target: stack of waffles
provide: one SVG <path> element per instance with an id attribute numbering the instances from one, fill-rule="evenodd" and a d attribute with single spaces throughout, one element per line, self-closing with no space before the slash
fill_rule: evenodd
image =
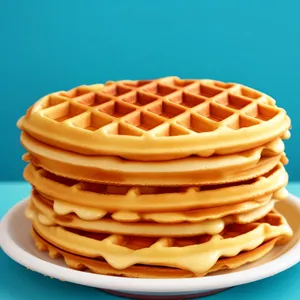
<path id="1" fill-rule="evenodd" d="M 21 143 L 27 151 L 23 159 L 28 162 L 23 175 L 33 188 L 25 214 L 32 222 L 32 236 L 39 250 L 48 252 L 52 258 L 63 257 L 68 267 L 108 275 L 151 278 L 177 278 L 201 276 L 222 269 L 233 269 L 263 257 L 277 245 L 286 243 L 293 234 L 283 215 L 276 211 L 275 203 L 287 199 L 288 175 L 284 167 L 287 163 L 283 140 L 290 137 L 291 122 L 284 109 L 277 107 L 274 99 L 263 93 L 242 85 L 211 80 L 184 80 L 177 77 L 169 77 L 153 80 L 107 82 L 103 84 L 77 87 L 69 91 L 56 92 L 39 99 L 17 123 L 21 131 Z"/>

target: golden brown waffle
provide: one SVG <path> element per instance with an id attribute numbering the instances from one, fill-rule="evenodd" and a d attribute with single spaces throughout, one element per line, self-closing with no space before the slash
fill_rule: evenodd
<path id="1" fill-rule="evenodd" d="M 268 241 L 281 236 L 280 243 L 286 243 L 292 235 L 292 230 L 282 216 L 275 212 L 271 212 L 264 218 L 254 223 L 246 224 L 231 224 L 226 226 L 221 234 L 217 234 L 212 236 L 206 235 L 201 235 L 196 237 L 180 238 L 153 238 L 137 237 L 117 235 L 109 235 L 72 230 L 59 226 L 47 226 L 40 223 L 36 214 L 33 221 L 34 230 L 45 240 L 59 248 L 67 252 L 86 257 L 93 258 L 104 258 L 109 265 L 116 269 L 122 270 L 137 264 L 169 267 L 183 269 L 192 272 L 196 275 L 205 273 L 209 271 L 221 257 L 233 257 L 244 251 L 253 250 Z"/>
<path id="2" fill-rule="evenodd" d="M 143 221 L 153 222 L 163 224 L 176 224 L 185 222 L 198 223 L 207 220 L 216 220 L 228 216 L 236 222 L 239 223 L 243 223 L 252 222 L 248 220 L 249 213 L 252 221 L 258 218 L 257 217 L 251 218 L 252 212 L 259 212 L 267 210 L 264 214 L 266 214 L 273 206 L 272 202 L 276 200 L 271 200 L 273 193 L 269 194 L 261 198 L 234 204 L 201 209 L 181 212 L 141 213 L 126 211 L 118 211 L 111 214 L 97 208 L 84 205 L 78 205 L 58 200 L 53 201 L 40 194 L 34 189 L 31 194 L 31 198 L 33 203 L 37 208 L 46 203 L 53 213 L 51 213 L 51 217 L 66 216 L 68 217 L 58 219 L 71 221 L 74 215 L 81 219 L 87 221 L 94 221 L 109 217 L 110 218 L 116 221 L 124 223 L 131 223 Z M 284 194 L 284 189 L 273 194 L 276 195 L 280 192 Z M 40 208 L 42 211 L 46 209 Z"/>
<path id="3" fill-rule="evenodd" d="M 200 222 L 186 222 L 178 224 L 171 223 L 135 222 L 130 223 L 126 222 L 119 222 L 114 220 L 108 215 L 105 217 L 95 220 L 84 220 L 73 214 L 62 216 L 57 215 L 53 208 L 53 204 L 41 196 L 34 192 L 31 197 L 31 201 L 26 211 L 29 218 L 31 218 L 36 212 L 39 222 L 46 226 L 59 225 L 64 227 L 82 230 L 87 232 L 91 232 L 115 234 L 135 236 L 152 237 L 189 237 L 207 234 L 213 235 L 221 233 L 224 229 L 226 225 L 235 223 L 238 224 L 245 224 L 254 222 L 266 216 L 274 207 L 274 201 L 269 201 L 260 207 L 250 211 L 243 213 L 225 216 L 224 218 L 218 218 L 214 215 L 212 219 L 207 219 Z"/>
<path id="4" fill-rule="evenodd" d="M 284 145 L 281 139 L 278 139 L 260 147 L 240 153 L 223 156 L 215 156 L 208 158 L 203 158 L 195 156 L 177 160 L 162 162 L 141 162 L 124 160 L 118 157 L 106 156 L 86 156 L 63 150 L 52 147 L 38 141 L 25 133 L 21 134 L 21 142 L 30 154 L 26 154 L 23 159 L 27 161 L 31 161 L 34 165 L 41 167 L 55 174 L 65 177 L 85 181 L 123 185 L 178 186 L 183 186 L 205 184 L 212 184 L 234 182 L 251 179 L 267 172 L 273 168 L 281 160 L 285 165 L 288 161 L 284 153 Z"/>
<path id="5" fill-rule="evenodd" d="M 28 182 L 32 184 L 37 191 L 52 200 L 59 200 L 83 206 L 95 207 L 109 213 L 125 211 L 145 213 L 156 212 L 179 212 L 204 208 L 240 203 L 251 200 L 255 200 L 285 187 L 288 180 L 288 176 L 282 164 L 279 164 L 269 172 L 252 180 L 238 183 L 212 186 L 202 186 L 185 188 L 181 187 L 131 187 L 107 185 L 81 182 L 57 176 L 42 169 L 38 169 L 34 165 L 30 164 L 25 168 L 24 177 Z M 278 195 L 273 197 L 277 199 Z"/>
<path id="6" fill-rule="evenodd" d="M 75 152 L 90 155 L 112 155 L 134 160 L 150 161 L 159 160 L 168 160 L 195 155 L 206 157 L 216 154 L 232 154 L 258 147 L 279 137 L 289 137 L 285 134 L 291 125 L 290 120 L 283 109 L 276 107 L 274 99 L 260 92 L 242 85 L 233 83 L 226 83 L 210 80 L 182 80 L 176 77 L 168 77 L 155 80 L 141 81 L 129 81 L 109 82 L 103 86 L 95 87 L 81 86 L 71 90 L 58 92 L 45 96 L 35 103 L 27 112 L 26 116 L 19 120 L 18 127 L 44 143 Z"/>
<path id="7" fill-rule="evenodd" d="M 73 269 L 83 271 L 90 271 L 97 274 L 137 278 L 187 278 L 196 276 L 192 272 L 176 268 L 140 265 L 136 265 L 120 270 L 116 269 L 112 267 L 104 261 L 99 259 L 93 259 L 72 254 L 52 245 L 38 235 L 33 228 L 31 232 L 37 248 L 41 251 L 48 251 L 51 258 L 56 258 L 63 257 L 64 260 L 67 266 Z M 197 274 L 197 276 L 203 276 L 210 273 L 225 269 L 235 269 L 245 264 L 258 260 L 272 250 L 280 238 L 273 238 L 252 250 L 241 253 L 233 257 L 223 258 L 219 259 L 211 269 L 201 274 Z"/>

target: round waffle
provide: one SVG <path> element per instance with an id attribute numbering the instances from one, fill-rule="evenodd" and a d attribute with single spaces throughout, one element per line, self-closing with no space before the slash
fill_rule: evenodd
<path id="1" fill-rule="evenodd" d="M 23 159 L 51 172 L 58 175 L 79 180 L 120 185 L 180 186 L 184 186 L 204 184 L 215 184 L 240 181 L 251 179 L 269 171 L 281 160 L 285 165 L 288 161 L 284 153 L 284 145 L 281 139 L 274 140 L 260 147 L 239 153 L 223 156 L 215 156 L 208 158 L 203 158 L 195 156 L 173 161 L 147 162 L 128 161 L 117 157 L 107 156 L 86 156 L 55 148 L 40 142 L 23 132 L 21 136 L 21 142 L 29 153 L 24 156 Z"/>
<path id="2" fill-rule="evenodd" d="M 245 224 L 254 222 L 262 218 L 270 212 L 274 206 L 274 201 L 269 201 L 257 208 L 244 213 L 236 213 L 232 215 L 228 215 L 223 218 L 218 218 L 213 215 L 211 219 L 207 219 L 199 222 L 186 222 L 178 224 L 174 223 L 169 224 L 165 222 L 164 223 L 142 222 L 121 222 L 113 220 L 109 215 L 105 217 L 95 220 L 85 220 L 80 218 L 76 215 L 70 214 L 64 216 L 64 217 L 57 215 L 53 208 L 53 204 L 49 201 L 35 193 L 33 193 L 30 203 L 26 211 L 27 217 L 31 218 L 34 213 L 37 213 L 37 215 L 39 222 L 46 226 L 59 225 L 64 227 L 82 230 L 88 232 L 105 233 L 125 235 L 149 237 L 188 237 L 206 234 L 212 235 L 221 233 L 224 229 L 226 225 L 235 223 L 238 224 Z"/>
<path id="3" fill-rule="evenodd" d="M 280 237 L 280 242 L 284 243 L 289 240 L 292 235 L 292 230 L 281 215 L 275 212 L 271 212 L 266 216 L 257 222 L 248 224 L 230 224 L 225 227 L 222 233 L 210 236 L 208 235 L 201 235 L 196 237 L 180 238 L 153 238 L 137 237 L 118 235 L 114 234 L 110 235 L 71 230 L 57 225 L 49 226 L 41 224 L 35 215 L 33 222 L 34 230 L 45 240 L 63 250 L 83 257 L 96 258 L 101 257 L 111 266 L 116 269 L 121 270 L 137 264 L 169 267 L 183 269 L 192 272 L 195 276 L 200 275 L 209 271 L 221 257 L 230 257 L 235 256 L 244 251 L 252 250 L 258 247 L 267 241 Z"/>
<path id="4" fill-rule="evenodd" d="M 84 257 L 67 252 L 51 244 L 39 236 L 33 228 L 31 233 L 37 248 L 41 251 L 47 251 L 50 257 L 55 258 L 63 257 L 66 264 L 69 268 L 82 271 L 90 271 L 94 273 L 106 275 L 136 278 L 188 278 L 196 276 L 192 272 L 176 268 L 152 266 L 138 265 L 131 266 L 125 269 L 119 270 L 112 267 L 103 260 Z M 203 276 L 210 273 L 225 269 L 235 269 L 247 263 L 249 263 L 259 259 L 271 251 L 278 241 L 279 241 L 280 237 L 269 240 L 258 247 L 252 250 L 244 252 L 232 257 L 220 258 L 211 269 L 201 274 L 198 273 L 197 276 Z"/>
<path id="5" fill-rule="evenodd" d="M 258 147 L 280 137 L 289 137 L 285 134 L 290 127 L 290 120 L 285 111 L 275 106 L 275 100 L 263 93 L 239 84 L 221 82 L 210 80 L 182 80 L 176 77 L 169 77 L 155 80 L 143 81 L 129 81 L 109 82 L 104 85 L 88 86 L 81 86 L 67 92 L 63 91 L 54 93 L 46 96 L 37 101 L 18 122 L 18 127 L 44 143 L 60 148 L 87 155 L 106 155 L 119 156 L 127 159 L 145 161 L 170 160 L 196 155 L 203 157 L 236 153 Z"/>
<path id="6" fill-rule="evenodd" d="M 94 207 L 110 213 L 125 211 L 145 213 L 158 212 L 179 212 L 203 208 L 214 207 L 231 204 L 240 203 L 250 200 L 254 200 L 275 192 L 285 187 L 288 181 L 288 175 L 280 162 L 275 168 L 259 177 L 246 181 L 233 184 L 229 184 L 212 186 L 201 186 L 185 188 L 181 187 L 135 187 L 117 186 L 93 183 L 82 182 L 58 176 L 36 167 L 30 163 L 25 169 L 24 177 L 28 182 L 32 184 L 37 191 L 51 200 L 59 200 L 82 206 Z M 282 197 L 279 192 L 274 198 Z"/>
<path id="7" fill-rule="evenodd" d="M 75 216 L 82 220 L 89 221 L 95 221 L 107 217 L 119 222 L 126 223 L 132 223 L 142 221 L 152 222 L 164 224 L 176 224 L 185 222 L 196 223 L 202 222 L 206 220 L 216 220 L 228 216 L 232 219 L 235 218 L 235 222 L 240 223 L 247 223 L 248 219 L 247 216 L 253 212 L 272 208 L 274 200 L 271 201 L 272 197 L 276 196 L 280 192 L 282 195 L 282 190 L 267 195 L 260 198 L 239 203 L 228 205 L 205 208 L 194 210 L 178 212 L 170 212 L 141 213 L 126 211 L 118 211 L 111 214 L 101 209 L 84 205 L 78 205 L 58 200 L 51 200 L 40 194 L 34 189 L 31 194 L 31 200 L 36 207 L 43 211 L 46 209 L 51 210 L 51 217 L 56 217 L 62 220 L 70 220 Z M 59 218 L 59 216 L 68 216 L 65 218 Z M 255 216 L 251 220 L 258 219 Z"/>

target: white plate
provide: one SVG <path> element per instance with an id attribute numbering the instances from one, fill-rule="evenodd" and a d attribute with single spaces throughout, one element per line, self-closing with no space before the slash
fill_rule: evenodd
<path id="1" fill-rule="evenodd" d="M 288 244 L 281 246 L 276 246 L 270 253 L 260 260 L 231 271 L 223 271 L 201 278 L 171 279 L 135 279 L 100 275 L 73 270 L 66 267 L 62 259 L 53 260 L 44 252 L 39 252 L 36 248 L 30 236 L 30 223 L 24 216 L 24 210 L 28 200 L 26 199 L 14 206 L 3 218 L 0 225 L 0 244 L 5 253 L 18 263 L 32 270 L 61 280 L 98 288 L 115 292 L 125 293 L 131 297 L 135 296 L 139 299 L 160 296 L 161 299 L 177 296 L 183 299 L 187 296 L 205 295 L 207 293 L 213 293 L 222 289 L 247 283 L 259 280 L 276 274 L 291 267 L 300 261 L 300 199 L 290 195 L 288 201 L 279 202 L 276 207 L 278 211 L 284 214 L 294 231 L 294 237 Z"/>

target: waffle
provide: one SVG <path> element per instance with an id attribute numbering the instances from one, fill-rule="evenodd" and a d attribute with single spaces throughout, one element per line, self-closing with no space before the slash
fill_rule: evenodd
<path id="1" fill-rule="evenodd" d="M 109 235 L 72 230 L 59 226 L 47 226 L 40 223 L 35 215 L 33 222 L 34 230 L 45 240 L 63 250 L 80 256 L 92 258 L 103 258 L 112 267 L 119 270 L 122 270 L 137 264 L 177 268 L 190 271 L 196 276 L 208 272 L 221 257 L 233 257 L 244 251 L 254 250 L 265 242 L 281 236 L 278 242 L 285 243 L 289 240 L 292 235 L 292 230 L 281 215 L 274 211 L 262 219 L 254 223 L 246 224 L 230 224 L 225 227 L 222 233 L 210 236 L 208 235 L 201 235 L 196 237 L 180 238 L 151 238 L 116 235 L 115 234 Z"/>
<path id="2" fill-rule="evenodd" d="M 193 223 L 219 219 L 228 216 L 237 216 L 235 222 L 240 223 L 245 223 L 249 222 L 246 216 L 252 211 L 259 211 L 269 206 L 275 199 L 271 201 L 272 195 L 277 195 L 280 191 L 269 194 L 261 198 L 234 204 L 188 211 L 179 212 L 145 213 L 141 213 L 126 211 L 118 211 L 110 214 L 103 210 L 92 207 L 76 205 L 63 201 L 57 200 L 53 201 L 40 194 L 35 190 L 33 190 L 31 196 L 32 201 L 36 207 L 46 203 L 48 207 L 52 210 L 51 216 L 67 216 L 67 218 L 59 218 L 65 220 L 70 220 L 74 216 L 86 221 L 96 221 L 106 217 L 108 217 L 116 221 L 124 223 L 132 223 L 141 221 L 145 221 L 166 224 L 176 224 L 185 222 L 189 222 Z"/>
<path id="3" fill-rule="evenodd" d="M 82 230 L 87 232 L 91 232 L 115 234 L 135 236 L 152 237 L 188 237 L 206 234 L 212 235 L 221 233 L 224 229 L 226 225 L 235 223 L 238 224 L 245 224 L 254 222 L 262 218 L 270 212 L 274 207 L 274 201 L 270 201 L 258 208 L 241 214 L 229 215 L 223 218 L 216 218 L 205 220 L 201 222 L 187 222 L 178 224 L 174 224 L 146 222 L 140 222 L 126 223 L 113 220 L 110 216 L 107 216 L 97 220 L 84 220 L 75 215 L 70 215 L 62 217 L 56 214 L 51 204 L 44 198 L 33 192 L 30 203 L 26 211 L 27 215 L 31 220 L 33 213 L 37 213 L 39 222 L 45 226 L 59 225 L 64 227 Z"/>
<path id="4" fill-rule="evenodd" d="M 105 212 L 113 213 L 119 211 L 125 211 L 146 213 L 155 212 L 169 212 L 184 211 L 239 203 L 250 200 L 254 200 L 279 190 L 285 187 L 288 181 L 288 175 L 280 162 L 275 168 L 261 176 L 251 180 L 238 183 L 212 186 L 202 186 L 185 188 L 181 187 L 127 187 L 81 182 L 57 176 L 42 169 L 40 169 L 31 164 L 26 167 L 24 173 L 24 178 L 41 194 L 52 200 L 59 200 L 83 206 L 95 207 L 101 209 Z M 274 198 L 282 197 L 279 192 Z"/>
<path id="5" fill-rule="evenodd" d="M 275 106 L 275 100 L 265 94 L 245 86 L 233 83 L 226 83 L 210 80 L 182 80 L 176 77 L 168 77 L 154 80 L 142 81 L 129 81 L 109 82 L 102 86 L 81 86 L 68 91 L 62 91 L 50 94 L 37 101 L 18 122 L 18 127 L 44 143 L 63 149 L 87 155 L 105 155 L 118 156 L 132 160 L 146 161 L 171 160 L 196 155 L 203 157 L 208 157 L 214 154 L 232 154 L 258 147 L 279 137 L 290 137 L 287 132 L 291 125 L 290 120 L 285 111 Z"/>
<path id="6" fill-rule="evenodd" d="M 34 229 L 32 229 L 31 233 L 37 248 L 41 251 L 47 251 L 52 259 L 62 257 L 69 268 L 82 271 L 90 271 L 97 274 L 135 278 L 188 278 L 196 276 L 192 272 L 176 268 L 151 266 L 136 265 L 120 270 L 113 268 L 103 260 L 93 259 L 72 254 L 52 245 L 38 235 Z M 200 274 L 198 272 L 197 276 L 203 276 L 210 273 L 225 269 L 235 269 L 245 264 L 258 260 L 272 250 L 280 238 L 273 238 L 252 250 L 241 253 L 233 257 L 222 258 L 217 261 L 214 266 L 207 271 Z"/>
<path id="7" fill-rule="evenodd" d="M 230 182 L 236 182 L 251 179 L 267 172 L 273 168 L 281 160 L 285 165 L 288 161 L 284 153 L 284 145 L 281 139 L 270 142 L 263 146 L 240 153 L 223 156 L 214 156 L 209 158 L 191 157 L 177 160 L 162 162 L 146 162 L 128 161 L 117 157 L 107 156 L 86 156 L 55 148 L 35 140 L 26 133 L 22 133 L 21 138 L 21 142 L 30 154 L 24 155 L 23 159 L 60 176 L 86 181 L 120 185 L 180 186 L 184 186 L 204 184 L 216 184 Z"/>

